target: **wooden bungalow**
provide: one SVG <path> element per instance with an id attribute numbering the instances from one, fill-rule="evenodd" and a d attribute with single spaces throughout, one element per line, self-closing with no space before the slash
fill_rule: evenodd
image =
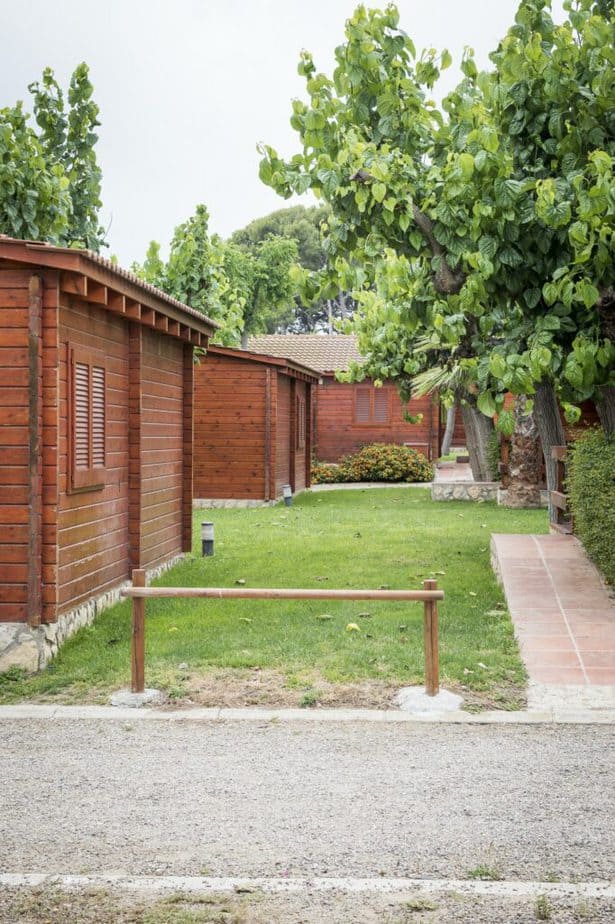
<path id="1" fill-rule="evenodd" d="M 12 662 L 31 667 L 41 666 L 70 632 L 91 619 L 102 604 L 110 602 L 133 568 L 158 569 L 191 547 L 192 497 L 192 431 L 193 347 L 206 345 L 215 325 L 206 317 L 90 252 L 0 237 L 0 642 L 0 671 Z"/>
<path id="2" fill-rule="evenodd" d="M 429 459 L 435 459 L 439 456 L 440 434 L 440 406 L 436 398 L 431 396 L 411 400 L 406 406 L 401 402 L 394 383 L 388 382 L 377 388 L 371 380 L 350 384 L 338 382 L 334 373 L 347 371 L 352 361 L 360 363 L 364 360 L 357 348 L 355 337 L 350 335 L 289 334 L 254 337 L 249 340 L 248 349 L 277 356 L 287 356 L 316 370 L 320 375 L 320 382 L 317 388 L 314 412 L 314 455 L 319 461 L 337 462 L 341 456 L 355 451 L 365 444 L 376 442 L 405 444 L 421 452 Z M 413 416 L 422 415 L 421 422 L 413 424 L 408 422 L 404 416 L 405 412 Z"/>
<path id="3" fill-rule="evenodd" d="M 282 497 L 284 485 L 289 484 L 294 493 L 309 487 L 312 444 L 312 394 L 319 377 L 314 370 L 288 359 L 210 345 L 205 359 L 195 370 L 194 494 L 196 499 L 266 501 Z"/>

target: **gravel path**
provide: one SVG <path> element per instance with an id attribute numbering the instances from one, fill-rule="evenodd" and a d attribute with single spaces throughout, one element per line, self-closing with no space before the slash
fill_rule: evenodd
<path id="1" fill-rule="evenodd" d="M 0 864 L 4 872 L 87 873 L 208 876 L 314 876 L 463 878 L 480 866 L 511 880 L 609 880 L 615 868 L 615 731 L 609 726 L 432 726 L 353 724 L 139 722 L 56 720 L 1 720 L 0 789 L 3 801 Z"/>

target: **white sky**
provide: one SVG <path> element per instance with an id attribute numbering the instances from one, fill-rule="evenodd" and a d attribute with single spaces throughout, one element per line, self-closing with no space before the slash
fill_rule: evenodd
<path id="1" fill-rule="evenodd" d="M 161 241 L 165 250 L 176 224 L 190 216 L 199 202 L 205 202 L 211 214 L 211 229 L 225 236 L 255 218 L 289 204 L 258 180 L 257 142 L 264 141 L 288 156 L 298 150 L 297 137 L 289 125 L 291 98 L 303 95 L 303 82 L 296 70 L 300 50 L 305 47 L 313 54 L 317 68 L 330 74 L 334 48 L 342 42 L 344 23 L 357 4 L 354 0 L 101 0 L 0 0 L 0 34 L 3 38 L 0 59 L 0 107 L 28 98 L 27 84 L 39 78 L 44 67 L 50 65 L 64 88 L 73 69 L 82 59 L 88 63 L 101 118 L 97 155 L 104 174 L 102 222 L 109 225 L 110 251 L 126 266 L 143 257 L 150 238 Z M 479 64 L 487 65 L 487 57 L 514 18 L 518 0 L 399 0 L 400 26 L 411 35 L 417 47 L 449 48 L 455 63 L 445 74 L 445 91 L 457 82 L 459 61 L 465 44 L 474 47 Z M 557 18 L 561 19 L 561 0 L 553 0 Z"/>

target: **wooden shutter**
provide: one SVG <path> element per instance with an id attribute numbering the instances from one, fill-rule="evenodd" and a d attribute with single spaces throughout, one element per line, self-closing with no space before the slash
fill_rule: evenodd
<path id="1" fill-rule="evenodd" d="M 90 404 L 89 393 L 89 364 L 75 360 L 73 367 L 73 396 L 72 423 L 74 438 L 73 466 L 75 470 L 80 472 L 89 470 L 90 464 L 89 431 Z"/>
<path id="2" fill-rule="evenodd" d="M 105 467 L 105 371 L 104 367 L 92 365 L 91 370 L 91 436 L 92 456 L 91 463 L 93 469 L 100 469 Z"/>
<path id="3" fill-rule="evenodd" d="M 369 423 L 370 415 L 370 387 L 356 387 L 355 392 L 355 419 L 356 423 Z"/>
<path id="4" fill-rule="evenodd" d="M 69 383 L 68 426 L 70 450 L 70 474 L 69 489 L 74 490 L 98 489 L 103 487 L 106 458 L 106 403 L 105 399 L 106 385 L 106 372 L 102 355 L 77 347 L 69 349 Z"/>
<path id="5" fill-rule="evenodd" d="M 389 416 L 389 390 L 381 387 L 382 388 L 375 388 L 373 394 L 373 421 L 376 423 L 384 423 L 388 422 Z"/>

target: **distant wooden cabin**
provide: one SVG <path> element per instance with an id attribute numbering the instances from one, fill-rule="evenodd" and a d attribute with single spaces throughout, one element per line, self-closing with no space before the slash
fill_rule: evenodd
<path id="1" fill-rule="evenodd" d="M 252 337 L 247 344 L 250 350 L 278 356 L 287 356 L 316 370 L 320 375 L 320 383 L 317 388 L 314 416 L 314 455 L 320 461 L 337 462 L 341 456 L 355 451 L 366 444 L 375 442 L 405 444 L 420 451 L 429 459 L 435 459 L 439 456 L 440 434 L 440 408 L 438 400 L 432 396 L 412 400 L 406 405 L 402 403 L 393 382 L 387 381 L 379 388 L 370 379 L 351 384 L 341 383 L 336 380 L 335 373 L 347 371 L 352 361 L 360 363 L 364 360 L 358 350 L 355 337 L 351 335 L 288 334 Z M 423 415 L 419 423 L 411 424 L 403 417 L 406 412 L 413 416 Z"/>
<path id="2" fill-rule="evenodd" d="M 91 253 L 0 237 L 0 623 L 27 623 L 30 627 L 47 626 L 46 637 L 52 647 L 96 609 L 92 601 L 118 588 L 135 568 L 156 569 L 191 548 L 193 347 L 206 345 L 215 325 L 200 314 Z"/>
<path id="3" fill-rule="evenodd" d="M 269 501 L 281 497 L 285 485 L 290 484 L 293 494 L 309 486 L 312 445 L 312 422 L 313 389 L 318 381 L 318 373 L 302 364 L 288 359 L 210 345 L 205 358 L 195 370 L 194 494 L 196 498 L 207 499 Z"/>

